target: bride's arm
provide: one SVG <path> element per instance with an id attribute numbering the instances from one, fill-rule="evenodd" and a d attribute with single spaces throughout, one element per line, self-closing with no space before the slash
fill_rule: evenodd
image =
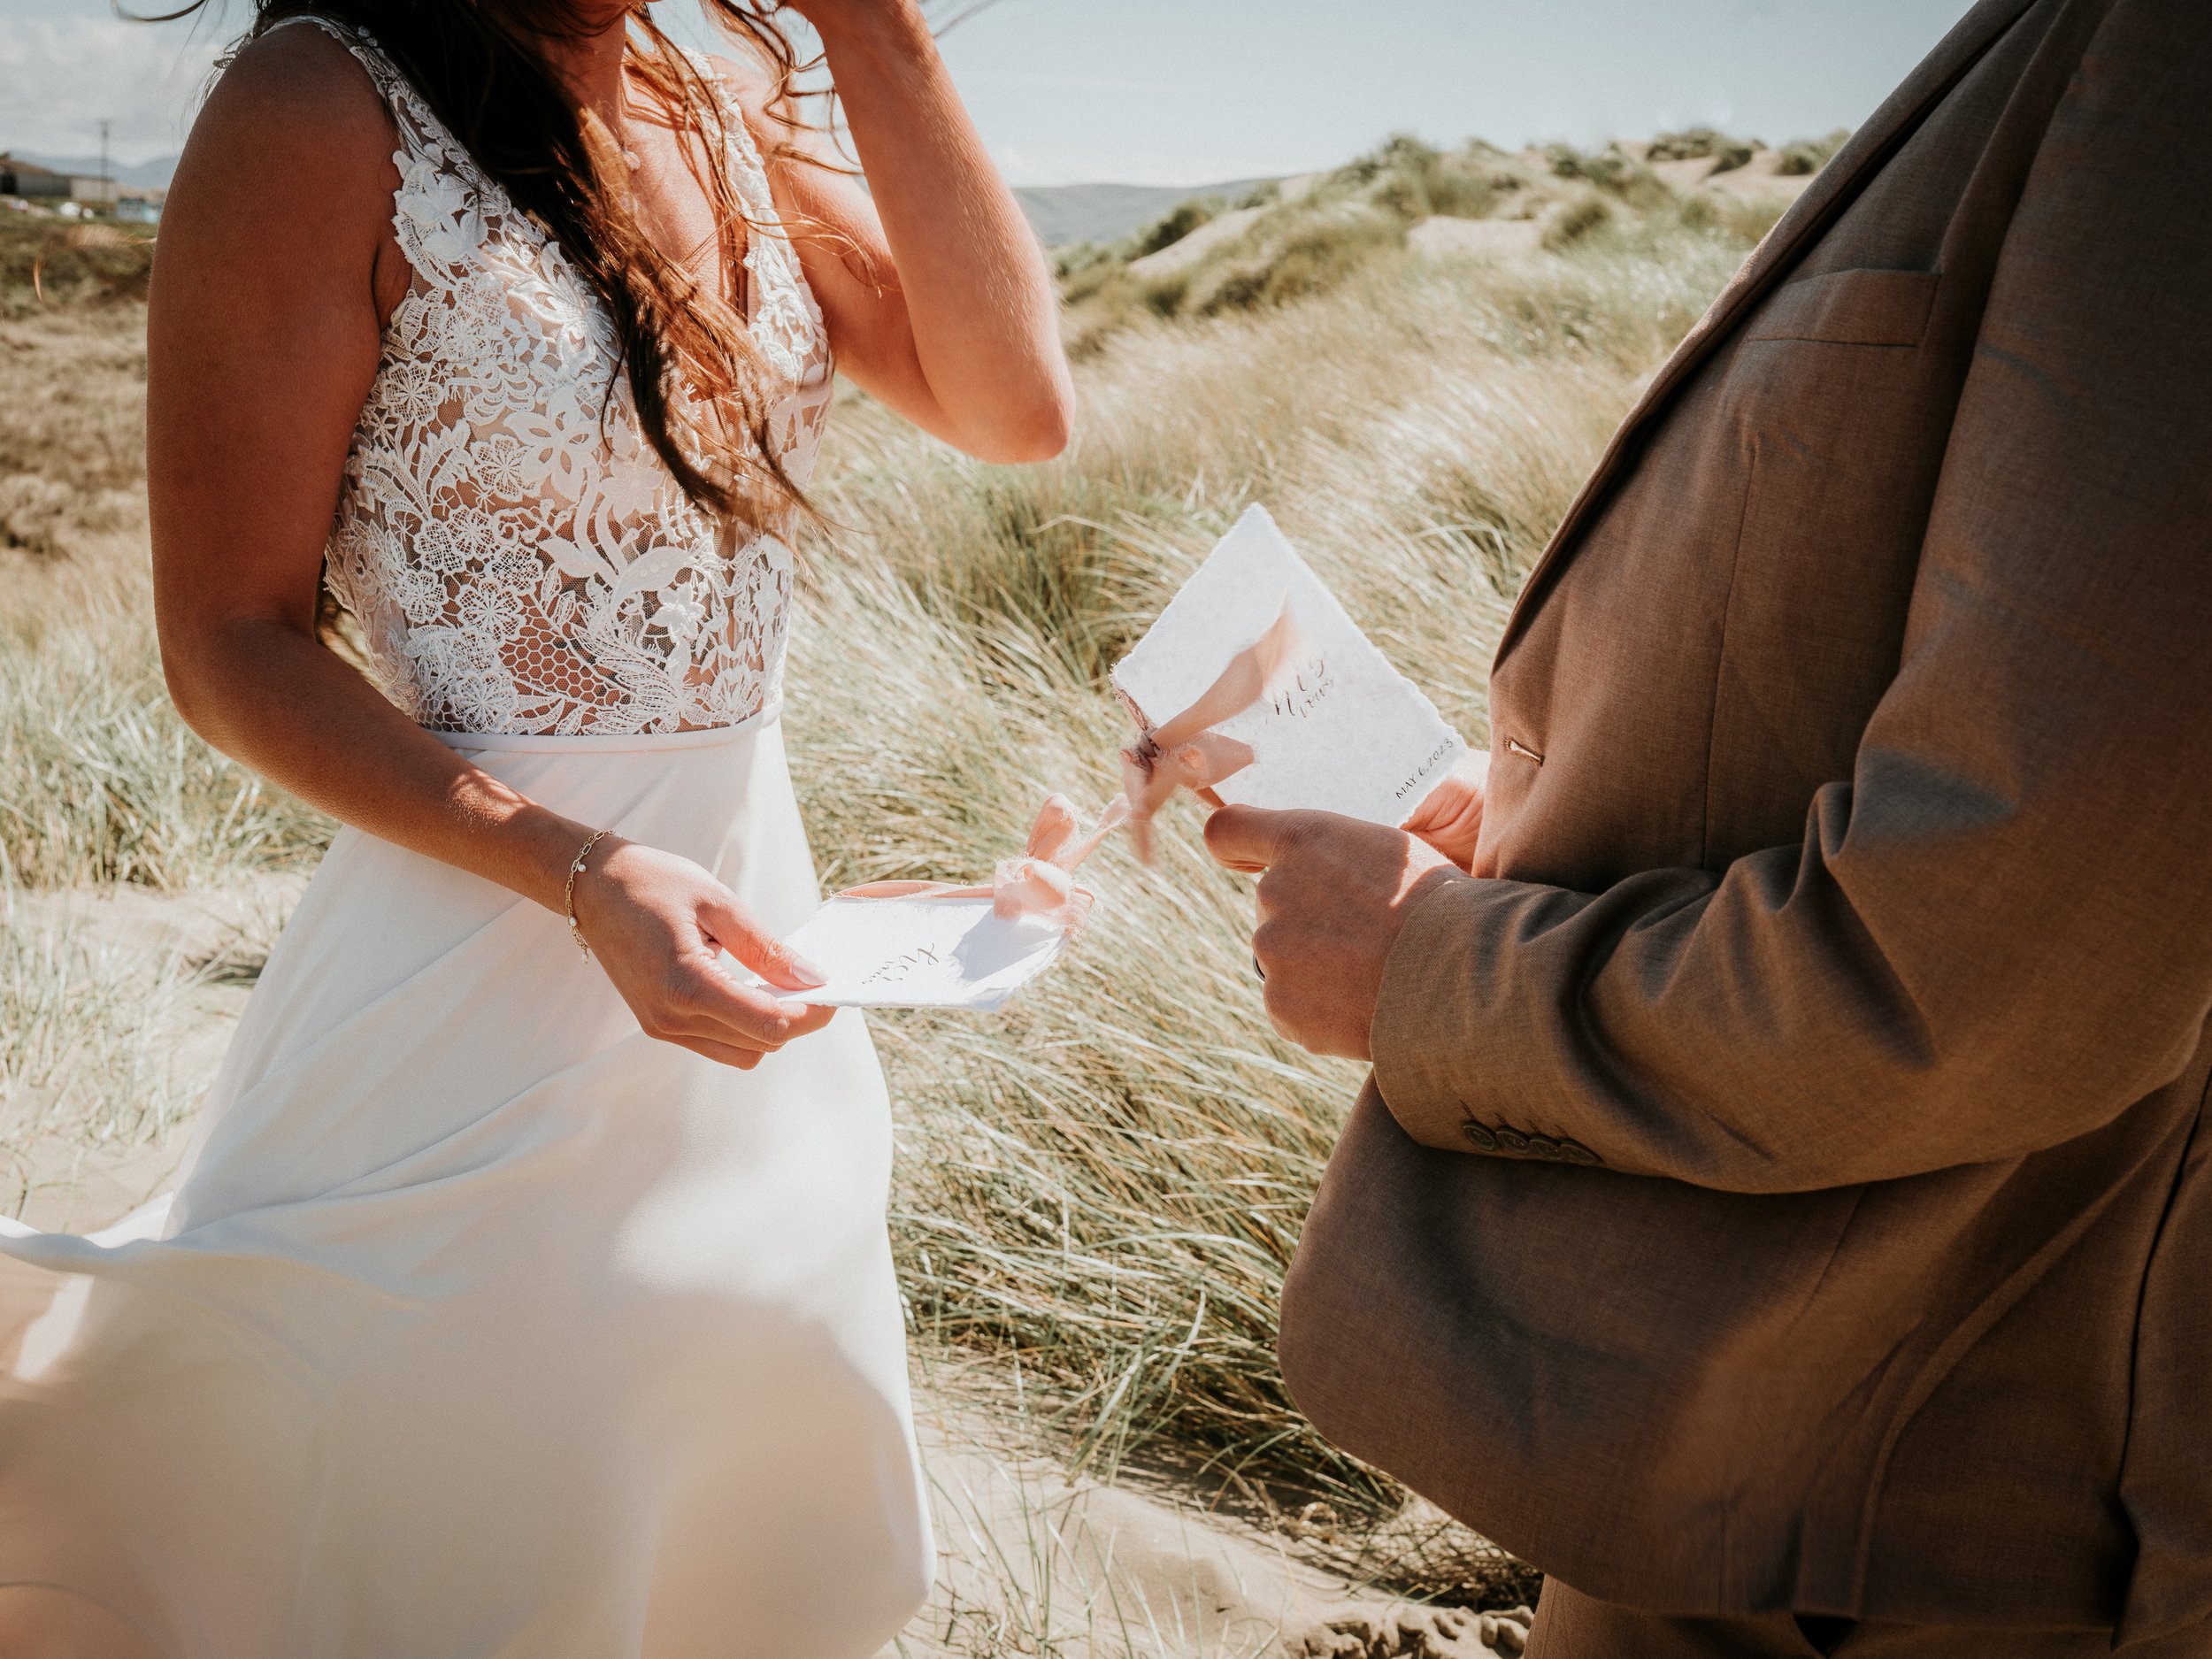
<path id="1" fill-rule="evenodd" d="M 149 317 L 149 472 L 157 613 L 165 671 L 179 710 L 209 741 L 298 795 L 373 834 L 480 876 L 559 912 L 570 863 L 594 828 L 535 805 L 415 726 L 315 636 L 314 612 L 322 558 L 353 428 L 377 368 L 381 323 L 408 280 L 388 233 L 396 176 L 389 117 L 357 65 L 321 30 L 302 24 L 250 45 L 226 73 L 196 125 L 165 208 Z M 739 1066 L 828 1020 L 829 1010 L 795 1010 L 733 983 L 713 963 L 716 943 L 787 987 L 805 983 L 777 941 L 764 938 L 726 887 L 689 861 L 631 843 L 602 841 L 577 892 L 579 915 L 596 956 L 649 1033 Z"/>
<path id="2" fill-rule="evenodd" d="M 1058 330 L 1058 299 L 1044 255 L 961 103 L 914 0 L 793 0 L 820 34 L 868 190 L 845 173 L 797 160 L 771 165 L 808 279 L 823 307 L 841 372 L 921 427 L 987 461 L 1024 462 L 1050 458 L 1066 445 L 1073 403 Z M 795 134 L 754 106 L 765 148 L 789 148 Z"/>

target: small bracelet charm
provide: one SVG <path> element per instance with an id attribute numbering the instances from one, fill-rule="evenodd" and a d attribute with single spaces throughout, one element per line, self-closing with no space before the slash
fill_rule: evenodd
<path id="1" fill-rule="evenodd" d="M 575 884 L 591 852 L 611 833 L 604 828 L 593 833 L 576 855 L 568 871 L 565 891 L 565 908 L 568 925 L 572 937 L 585 959 L 590 960 L 590 949 L 580 930 L 574 907 Z"/>

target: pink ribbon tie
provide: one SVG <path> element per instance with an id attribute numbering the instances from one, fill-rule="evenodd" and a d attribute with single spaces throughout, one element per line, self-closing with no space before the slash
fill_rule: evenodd
<path id="1" fill-rule="evenodd" d="M 1165 723 L 1142 730 L 1135 744 L 1122 751 L 1124 790 L 1135 849 L 1141 863 L 1152 863 L 1151 818 L 1179 787 L 1189 787 L 1213 806 L 1221 804 L 1211 787 L 1249 765 L 1255 757 L 1249 746 L 1210 729 L 1247 710 L 1265 697 L 1278 676 L 1296 654 L 1302 641 L 1286 600 L 1274 621 L 1255 643 L 1233 656 L 1218 678 L 1187 709 Z M 1142 713 L 1131 704 L 1141 725 Z"/>
<path id="2" fill-rule="evenodd" d="M 1057 922 L 1072 936 L 1081 928 L 1094 902 L 1094 895 L 1073 884 L 1073 871 L 1126 816 L 1125 803 L 1111 803 L 1094 827 L 1085 834 L 1072 802 L 1056 793 L 1047 797 L 1033 821 L 1022 856 L 998 863 L 991 884 L 965 886 L 930 880 L 891 880 L 868 884 L 842 891 L 836 896 L 849 898 L 932 897 L 993 899 L 995 914 L 1008 920 L 1029 917 Z"/>

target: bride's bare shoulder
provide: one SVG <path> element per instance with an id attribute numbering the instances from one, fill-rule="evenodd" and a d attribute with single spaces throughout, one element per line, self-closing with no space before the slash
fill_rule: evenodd
<path id="1" fill-rule="evenodd" d="M 296 203 L 335 196 L 332 205 L 382 197 L 381 217 L 388 217 L 396 172 L 391 158 L 396 135 L 391 114 L 365 67 L 342 43 L 316 24 L 303 21 L 273 30 L 244 44 L 217 80 L 191 129 L 174 184 L 188 210 L 195 197 L 234 195 L 244 180 L 265 199 Z"/>
<path id="2" fill-rule="evenodd" d="M 194 127 L 193 138 L 242 135 L 250 132 L 263 137 L 319 138 L 312 153 L 360 147 L 370 155 L 388 159 L 395 130 L 391 115 L 365 67 L 343 43 L 319 25 L 303 19 L 244 42 L 218 79 Z"/>
<path id="3" fill-rule="evenodd" d="M 193 125 L 165 207 L 161 256 L 174 273 L 180 263 L 227 267 L 277 257 L 287 272 L 303 277 L 315 266 L 331 264 L 357 270 L 368 258 L 380 289 L 398 173 L 392 158 L 396 139 L 393 119 L 365 69 L 344 45 L 319 26 L 302 21 L 246 42 L 216 81 Z"/>

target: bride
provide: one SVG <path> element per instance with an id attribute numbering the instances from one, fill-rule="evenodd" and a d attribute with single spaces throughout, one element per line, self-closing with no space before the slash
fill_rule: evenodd
<path id="1" fill-rule="evenodd" d="M 777 722 L 795 534 L 837 365 L 854 383 L 943 439 L 997 462 L 1045 458 L 1064 444 L 1071 401 L 1043 260 L 957 100 L 912 0 L 789 0 L 821 39 L 871 189 L 863 192 L 790 115 L 793 57 L 771 4 L 707 0 L 734 61 L 689 56 L 623 0 L 262 0 L 254 27 L 199 116 L 165 214 L 150 320 L 150 464 L 158 619 L 173 695 L 190 724 L 230 754 L 344 821 L 241 1023 L 177 1191 L 103 1234 L 0 1236 L 0 1652 L 225 1659 L 862 1659 L 889 1640 L 924 1598 L 933 1562 L 884 1217 L 892 1138 L 883 1082 L 862 1022 L 789 999 L 817 979 L 778 941 L 818 901 Z M 318 631 L 324 588 L 356 618 L 366 678 Z"/>

